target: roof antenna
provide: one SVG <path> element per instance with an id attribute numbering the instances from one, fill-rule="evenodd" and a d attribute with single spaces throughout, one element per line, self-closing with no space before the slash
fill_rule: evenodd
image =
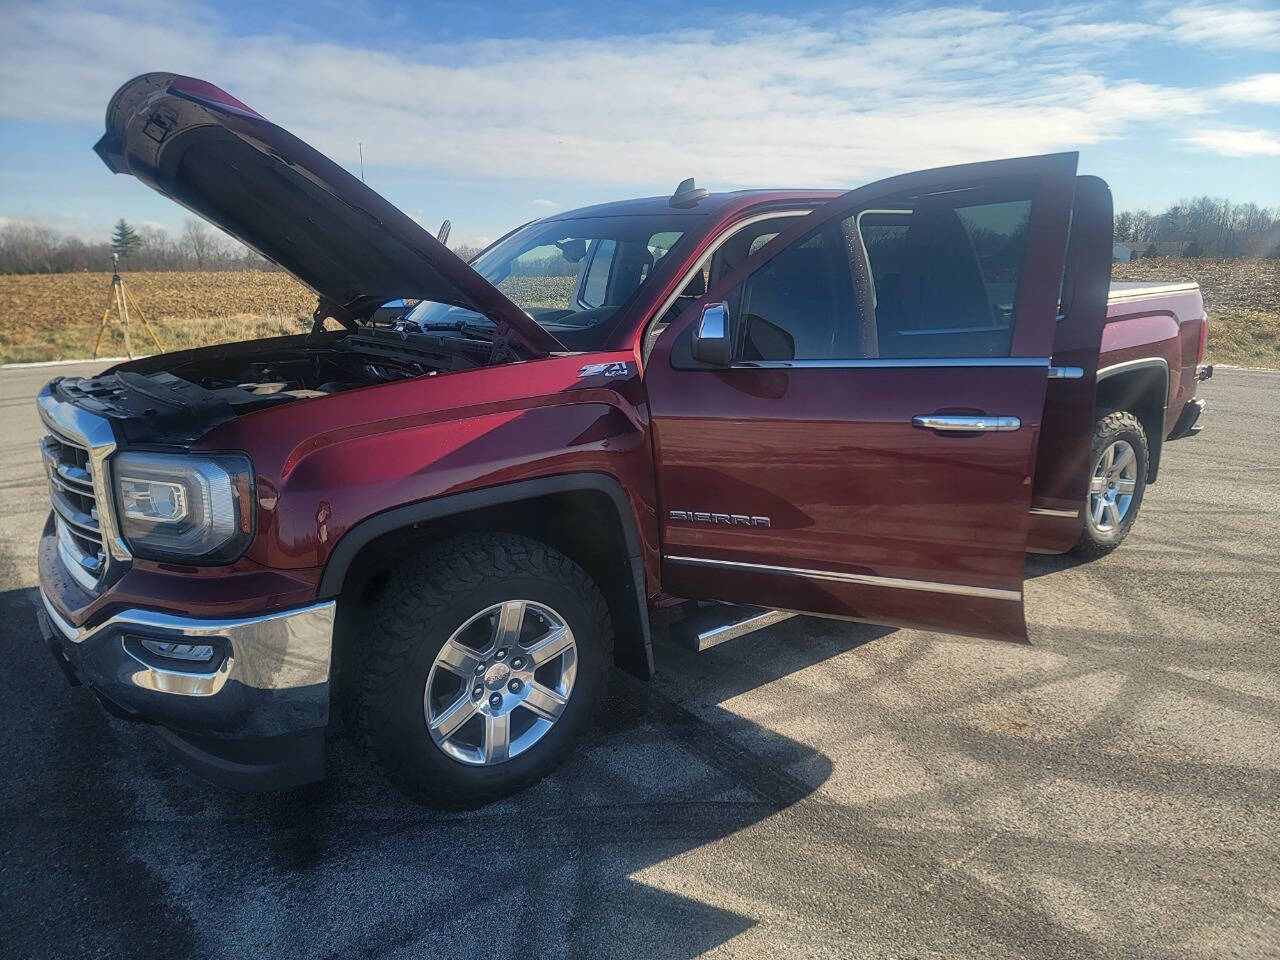
<path id="1" fill-rule="evenodd" d="M 451 230 L 451 220 L 445 218 L 437 234 L 437 239 L 441 244 L 446 244 Z"/>
<path id="2" fill-rule="evenodd" d="M 363 163 L 363 157 L 362 142 L 358 142 L 358 147 L 360 159 L 360 174 L 362 183 L 364 183 L 365 179 Z"/>
<path id="3" fill-rule="evenodd" d="M 690 177 L 684 180 L 679 184 L 669 200 L 669 205 L 674 208 L 691 208 L 711 193 L 707 188 L 696 188 L 694 178 Z"/>

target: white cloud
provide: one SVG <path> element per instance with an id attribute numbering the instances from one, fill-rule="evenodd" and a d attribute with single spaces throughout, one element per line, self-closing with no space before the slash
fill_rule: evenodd
<path id="1" fill-rule="evenodd" d="M 1236 49 L 1280 50 L 1280 9 L 1253 8 L 1236 5 L 1199 4 L 1171 7 L 1165 14 L 1174 31 L 1176 37 L 1188 43 Z"/>
<path id="2" fill-rule="evenodd" d="M 535 206 L 546 208 L 555 208 L 560 206 L 559 202 L 543 198 L 537 198 L 531 202 Z"/>
<path id="3" fill-rule="evenodd" d="M 1202 130 L 1180 141 L 1194 147 L 1229 157 L 1272 156 L 1280 156 L 1280 137 L 1270 131 L 1255 129 L 1249 130 L 1224 128 Z"/>
<path id="4" fill-rule="evenodd" d="M 434 174 L 644 185 L 673 183 L 691 174 L 716 187 L 782 184 L 845 185 L 903 169 L 1079 147 L 1131 133 L 1140 124 L 1173 124 L 1213 109 L 1210 92 L 1125 79 L 1123 50 L 1131 40 L 1160 32 L 1118 6 L 1105 11 L 1014 13 L 969 6 L 894 12 L 856 10 L 818 20 L 748 15 L 724 22 L 714 31 L 554 40 L 495 39 L 422 46 L 411 55 L 268 35 L 239 34 L 203 7 L 104 13 L 48 3 L 6 6 L 0 15 L 7 55 L 0 62 L 0 118 L 99 125 L 109 92 L 133 74 L 171 64 L 216 83 L 354 170 L 357 140 L 384 165 Z M 1176 30 L 1217 44 L 1242 33 L 1238 18 L 1225 27 L 1211 6 L 1182 9 Z"/>
<path id="5" fill-rule="evenodd" d="M 1236 101 L 1266 104 L 1280 104 L 1280 73 L 1256 74 L 1255 75 L 1220 87 L 1217 92 L 1222 99 Z"/>

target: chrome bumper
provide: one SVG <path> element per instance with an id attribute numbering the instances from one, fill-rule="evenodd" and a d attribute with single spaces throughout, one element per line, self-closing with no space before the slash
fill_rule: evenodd
<path id="1" fill-rule="evenodd" d="M 241 619 L 207 619 L 183 617 L 142 609 L 126 610 L 91 628 L 77 628 L 65 620 L 41 589 L 42 604 L 52 626 L 63 639 L 78 646 L 109 636 L 132 662 L 129 682 L 143 690 L 189 697 L 216 696 L 230 680 L 253 690 L 292 690 L 328 684 L 336 603 L 328 601 L 307 607 Z M 215 643 L 215 655 L 208 664 L 168 659 L 141 646 L 141 639 Z"/>

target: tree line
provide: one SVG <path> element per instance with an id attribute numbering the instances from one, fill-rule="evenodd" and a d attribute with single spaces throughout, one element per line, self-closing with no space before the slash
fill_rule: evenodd
<path id="1" fill-rule="evenodd" d="M 1158 214 L 1145 210 L 1128 210 L 1116 213 L 1114 220 L 1114 240 L 1125 244 L 1144 257 L 1163 255 L 1170 245 L 1175 247 L 1178 255 L 1190 257 L 1234 258 L 1280 258 L 1280 208 L 1267 209 L 1252 203 L 1235 204 L 1225 199 L 1203 196 L 1181 200 Z"/>
<path id="2" fill-rule="evenodd" d="M 189 218 L 177 237 L 160 227 L 132 225 L 123 219 L 117 222 L 109 239 L 88 242 L 35 223 L 14 221 L 0 225 L 0 273 L 58 273 L 80 271 L 110 271 L 113 253 L 119 255 L 122 269 L 141 271 L 270 269 L 276 266 L 197 218 Z M 1126 244 L 1140 256 L 1178 255 L 1193 257 L 1236 258 L 1280 258 L 1280 208 L 1263 208 L 1254 203 L 1235 204 L 1225 199 L 1204 196 L 1179 201 L 1158 214 L 1142 209 L 1115 213 L 1114 241 Z M 461 246 L 454 251 L 466 261 L 479 251 Z"/>
<path id="3" fill-rule="evenodd" d="M 0 226 L 0 273 L 55 273 L 112 270 L 113 254 L 119 255 L 121 269 L 144 271 L 276 269 L 271 263 L 201 220 L 190 217 L 184 223 L 181 233 L 175 236 L 163 228 L 144 225 L 136 227 L 122 219 L 114 227 L 110 238 L 100 241 L 86 241 L 35 223 L 15 221 Z"/>

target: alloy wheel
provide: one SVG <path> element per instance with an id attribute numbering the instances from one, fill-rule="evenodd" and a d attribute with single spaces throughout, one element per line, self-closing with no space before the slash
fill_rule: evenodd
<path id="1" fill-rule="evenodd" d="M 564 711 L 573 688 L 577 665 L 577 643 L 565 619 L 549 606 L 529 600 L 508 600 L 483 609 L 460 626 L 442 646 L 429 672 L 423 695 L 425 723 L 434 743 L 450 757 L 467 765 L 485 766 L 501 763 L 526 751 L 547 735 Z"/>
<path id="2" fill-rule="evenodd" d="M 1127 440 L 1119 439 L 1114 441 L 1103 450 L 1095 463 L 1089 487 L 1088 521 L 1095 531 L 1104 535 L 1113 535 L 1120 527 L 1132 504 L 1138 481 L 1138 459 L 1132 445 Z"/>

